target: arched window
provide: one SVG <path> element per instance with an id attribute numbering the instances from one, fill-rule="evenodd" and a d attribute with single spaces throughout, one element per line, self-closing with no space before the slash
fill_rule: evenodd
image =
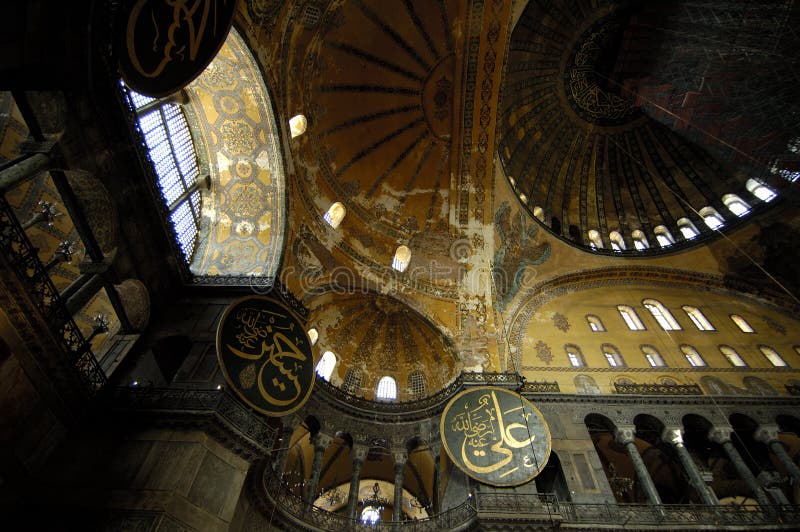
<path id="1" fill-rule="evenodd" d="M 331 205 L 327 211 L 324 216 L 324 220 L 334 229 L 338 228 L 346 214 L 346 210 L 343 204 L 336 202 Z"/>
<path id="2" fill-rule="evenodd" d="M 519 193 L 519 198 L 522 203 L 527 204 L 528 202 L 528 200 L 527 196 L 523 193 Z"/>
<path id="3" fill-rule="evenodd" d="M 687 345 L 682 345 L 679 347 L 689 363 L 693 367 L 706 367 L 707 365 L 705 361 L 699 353 L 693 346 Z"/>
<path id="4" fill-rule="evenodd" d="M 349 368 L 346 373 L 342 387 L 343 391 L 349 393 L 354 394 L 360 390 L 362 381 L 362 374 L 360 369 L 356 368 Z"/>
<path id="5" fill-rule="evenodd" d="M 513 189 L 516 185 L 515 179 L 511 176 L 508 176 L 508 179 L 510 184 Z"/>
<path id="6" fill-rule="evenodd" d="M 720 215 L 718 211 L 712 207 L 707 206 L 700 209 L 699 213 L 708 227 L 713 230 L 717 229 L 724 225 L 724 218 Z"/>
<path id="7" fill-rule="evenodd" d="M 594 332 L 605 332 L 606 330 L 600 318 L 594 315 L 587 315 L 586 318 L 591 330 Z"/>
<path id="8" fill-rule="evenodd" d="M 740 217 L 746 215 L 750 209 L 750 205 L 743 201 L 738 195 L 734 194 L 727 194 L 722 197 L 722 201 L 731 212 L 735 215 Z"/>
<path id="9" fill-rule="evenodd" d="M 686 313 L 698 329 L 702 331 L 714 331 L 715 329 L 713 326 L 704 315 L 697 307 L 689 306 L 682 306 L 682 308 Z"/>
<path id="10" fill-rule="evenodd" d="M 643 231 L 637 229 L 632 232 L 632 237 L 634 244 L 635 250 L 644 250 L 650 247 L 645 235 Z"/>
<path id="11" fill-rule="evenodd" d="M 665 331 L 676 330 L 681 330 L 681 327 L 667 308 L 657 300 L 651 299 L 643 300 L 643 305 L 647 308 L 659 324 Z"/>
<path id="12" fill-rule="evenodd" d="M 622 251 L 626 250 L 626 245 L 620 233 L 616 231 L 612 231 L 609 235 L 609 239 L 613 250 L 616 251 Z"/>
<path id="13" fill-rule="evenodd" d="M 379 381 L 377 388 L 376 395 L 377 399 L 388 400 L 396 400 L 397 396 L 397 387 L 395 379 L 389 376 L 384 376 Z"/>
<path id="14" fill-rule="evenodd" d="M 730 316 L 731 320 L 735 323 L 742 332 L 747 333 L 755 333 L 754 329 L 750 325 L 743 317 L 739 315 L 734 314 Z"/>
<path id="15" fill-rule="evenodd" d="M 325 351 L 317 365 L 315 370 L 318 375 L 325 380 L 329 382 L 337 361 L 335 354 L 330 351 Z"/>
<path id="16" fill-rule="evenodd" d="M 581 351 L 579 347 L 573 344 L 567 344 L 564 346 L 570 365 L 573 367 L 582 367 L 586 365 L 584 358 Z"/>
<path id="17" fill-rule="evenodd" d="M 693 223 L 689 219 L 684 217 L 677 220 L 677 226 L 683 236 L 686 240 L 691 240 L 699 234 L 699 231 Z"/>
<path id="18" fill-rule="evenodd" d="M 544 222 L 544 220 L 545 216 L 544 211 L 540 206 L 536 206 L 533 210 L 533 214 L 540 222 Z"/>
<path id="19" fill-rule="evenodd" d="M 312 328 L 307 331 L 311 346 L 315 345 L 318 339 L 318 331 L 314 328 Z"/>
<path id="20" fill-rule="evenodd" d="M 139 128 L 144 138 L 161 194 L 169 212 L 169 216 L 177 242 L 187 263 L 191 262 L 192 255 L 196 247 L 201 209 L 201 198 L 198 181 L 199 171 L 195 149 L 186 118 L 180 106 L 167 99 L 159 100 L 139 94 L 121 83 L 122 89 L 126 95 L 129 106 L 137 115 Z"/>
<path id="21" fill-rule="evenodd" d="M 768 346 L 764 345 L 759 345 L 759 349 L 768 361 L 775 367 L 788 367 L 788 365 L 780 355 L 772 348 Z"/>
<path id="22" fill-rule="evenodd" d="M 625 367 L 624 361 L 620 354 L 618 349 L 614 346 L 610 344 L 603 344 L 601 347 L 602 352 L 608 363 L 609 367 Z"/>
<path id="23" fill-rule="evenodd" d="M 588 230 L 588 238 L 590 243 L 590 247 L 594 249 L 601 249 L 604 247 L 600 233 L 596 230 Z"/>
<path id="24" fill-rule="evenodd" d="M 618 311 L 630 330 L 646 330 L 643 324 L 635 311 L 632 307 L 623 305 L 618 305 Z"/>
<path id="25" fill-rule="evenodd" d="M 415 370 L 408 375 L 408 388 L 410 396 L 415 399 L 424 397 L 426 393 L 426 383 L 424 375 L 421 371 Z"/>
<path id="26" fill-rule="evenodd" d="M 401 245 L 396 250 L 393 260 L 392 264 L 392 268 L 400 272 L 404 272 L 408 266 L 411 258 L 411 250 L 407 246 Z"/>
<path id="27" fill-rule="evenodd" d="M 650 345 L 642 345 L 641 350 L 646 359 L 651 367 L 665 367 L 666 365 L 662 357 L 658 351 L 654 346 Z"/>
<path id="28" fill-rule="evenodd" d="M 291 138 L 294 138 L 301 135 L 306 131 L 307 127 L 307 120 L 305 116 L 301 114 L 298 114 L 291 118 L 289 122 Z"/>
<path id="29" fill-rule="evenodd" d="M 671 246 L 675 242 L 674 238 L 669 231 L 666 226 L 662 225 L 654 227 L 654 233 L 656 237 L 657 243 L 663 248 Z"/>
<path id="30" fill-rule="evenodd" d="M 772 200 L 777 196 L 776 192 L 759 181 L 751 178 L 745 184 L 747 190 L 757 198 L 765 202 L 768 202 Z"/>
<path id="31" fill-rule="evenodd" d="M 720 345 L 719 350 L 732 366 L 737 367 L 747 367 L 747 364 L 735 349 L 729 346 L 725 345 Z"/>

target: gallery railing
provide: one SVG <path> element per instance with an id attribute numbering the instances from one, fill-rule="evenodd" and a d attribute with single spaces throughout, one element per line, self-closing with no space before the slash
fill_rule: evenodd
<path id="1" fill-rule="evenodd" d="M 38 255 L 37 249 L 32 245 L 9 203 L 4 196 L 0 194 L 0 248 L 20 282 L 26 287 L 26 291 L 48 325 L 52 333 L 63 348 L 71 365 L 76 368 L 87 394 L 93 395 L 105 385 L 106 377 L 99 365 L 89 343 L 85 338 L 71 316 Z"/>
<path id="2" fill-rule="evenodd" d="M 651 395 L 703 395 L 703 391 L 698 384 L 667 384 L 645 383 L 634 383 L 630 384 L 616 383 L 614 385 L 617 393 L 622 394 Z"/>
<path id="3" fill-rule="evenodd" d="M 422 532 L 448 530 L 456 531 L 469 529 L 476 520 L 476 510 L 469 499 L 461 505 L 426 519 L 393 522 L 379 522 L 373 525 L 368 525 L 341 514 L 328 511 L 309 504 L 289 491 L 287 486 L 275 474 L 269 466 L 264 468 L 262 493 L 268 504 L 282 513 L 283 517 L 295 522 L 310 530 L 343 531 L 417 531 Z"/>

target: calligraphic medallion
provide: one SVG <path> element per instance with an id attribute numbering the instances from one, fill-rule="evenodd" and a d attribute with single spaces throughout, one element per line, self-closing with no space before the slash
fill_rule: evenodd
<path id="1" fill-rule="evenodd" d="M 121 74 L 126 84 L 133 89 L 148 96 L 163 97 L 174 93 L 186 86 L 206 68 L 226 39 L 232 23 L 237 0 L 128 0 L 122 18 L 124 29 L 119 32 L 121 36 L 118 53 Z"/>
<path id="2" fill-rule="evenodd" d="M 228 384 L 243 401 L 260 412 L 272 416 L 280 416 L 292 413 L 303 405 L 310 395 L 314 381 L 314 362 L 310 341 L 300 320 L 280 302 L 272 298 L 260 296 L 251 296 L 232 303 L 225 311 L 218 326 L 216 344 L 219 363 Z"/>
<path id="3" fill-rule="evenodd" d="M 442 414 L 440 426 L 441 438 L 448 456 L 466 474 L 483 483 L 496 486 L 515 486 L 525 483 L 537 476 L 547 463 L 551 449 L 551 436 L 547 425 L 540 411 L 521 395 L 502 388 L 490 387 L 475 387 L 461 392 L 450 401 Z"/>

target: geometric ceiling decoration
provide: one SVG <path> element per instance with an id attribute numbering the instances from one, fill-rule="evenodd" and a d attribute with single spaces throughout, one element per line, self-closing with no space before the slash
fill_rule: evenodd
<path id="1" fill-rule="evenodd" d="M 703 149 L 642 112 L 633 96 L 623 88 L 626 80 L 615 77 L 633 11 L 613 3 L 597 7 L 595 2 L 548 2 L 546 8 L 534 1 L 529 3 L 513 30 L 499 124 L 499 155 L 502 165 L 522 203 L 555 235 L 568 242 L 588 249 L 593 245 L 588 233 L 599 234 L 605 245 L 598 252 L 611 252 L 610 234 L 616 231 L 624 249 L 634 252 L 634 237 L 642 234 L 650 246 L 634 253 L 661 252 L 654 229 L 664 225 L 675 241 L 667 250 L 681 249 L 701 239 L 685 240 L 678 226 L 678 219 L 687 218 L 703 233 L 712 233 L 696 211 L 710 205 L 731 222 L 734 218 L 721 201 L 728 192 L 750 198 L 745 186 L 746 176 L 720 164 Z"/>

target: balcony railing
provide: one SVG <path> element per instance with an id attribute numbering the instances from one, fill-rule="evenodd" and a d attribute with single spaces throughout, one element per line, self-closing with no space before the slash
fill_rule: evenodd
<path id="1" fill-rule="evenodd" d="M 651 395 L 703 395 L 702 389 L 696 384 L 675 384 L 669 385 L 665 384 L 645 383 L 637 383 L 629 384 L 615 383 L 615 388 L 617 393 L 622 394 Z"/>

